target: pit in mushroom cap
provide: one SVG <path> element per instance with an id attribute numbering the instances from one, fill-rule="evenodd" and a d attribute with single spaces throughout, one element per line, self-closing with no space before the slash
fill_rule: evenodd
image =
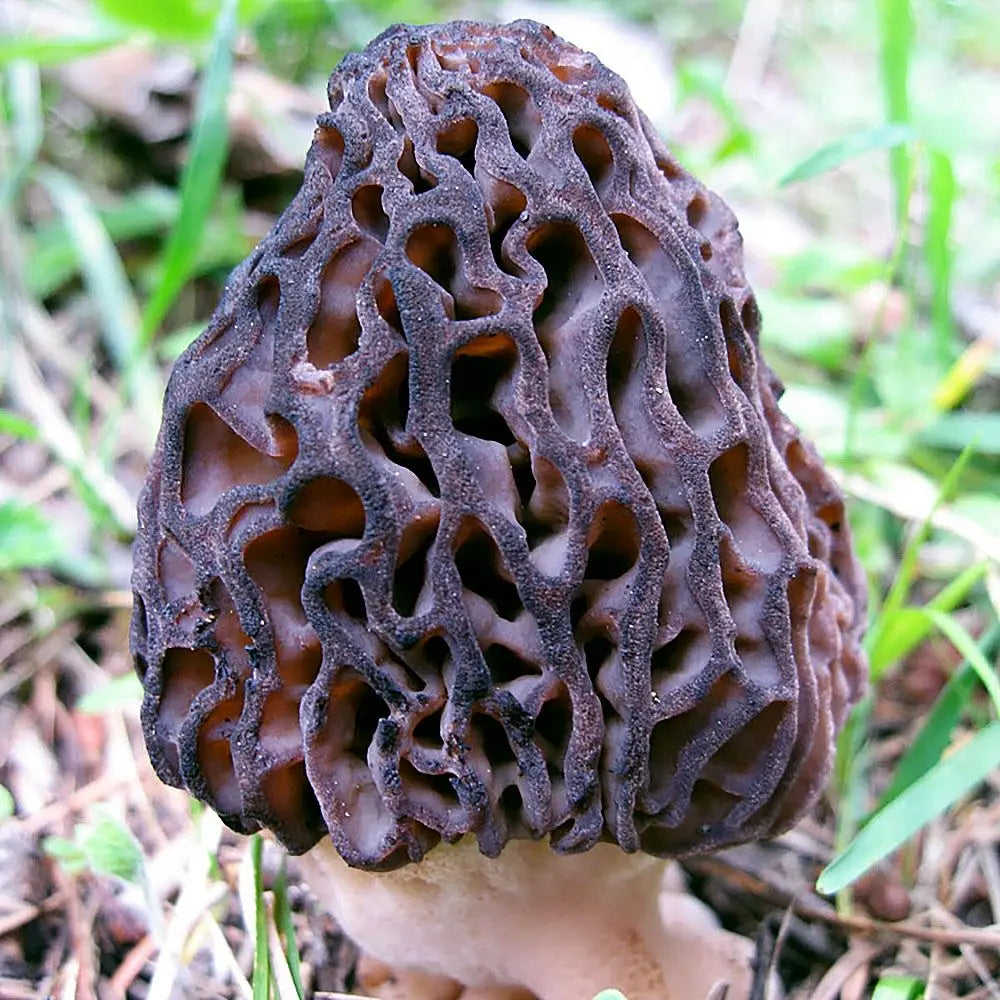
<path id="1" fill-rule="evenodd" d="M 616 75 L 530 21 L 503 27 L 465 23 L 389 30 L 335 72 L 299 194 L 264 241 L 234 274 L 205 334 L 177 361 L 165 399 L 163 426 L 139 508 L 132 648 L 145 688 L 143 727 L 157 773 L 211 804 L 234 829 L 270 828 L 295 853 L 326 835 L 349 865 L 382 871 L 416 860 L 439 841 L 474 835 L 483 854 L 498 855 L 510 838 L 550 838 L 556 852 L 579 852 L 602 840 L 669 857 L 770 835 L 788 826 L 814 801 L 830 767 L 834 733 L 864 681 L 858 644 L 865 595 L 836 487 L 776 403 L 777 383 L 757 353 L 758 311 L 744 277 L 736 219 L 670 157 Z"/>

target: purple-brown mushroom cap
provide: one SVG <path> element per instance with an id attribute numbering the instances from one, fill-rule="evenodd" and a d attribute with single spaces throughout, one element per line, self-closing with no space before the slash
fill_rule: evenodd
<path id="1" fill-rule="evenodd" d="M 207 330 L 177 362 L 167 388 L 162 427 L 139 507 L 131 646 L 145 689 L 142 716 L 150 757 L 163 780 L 189 789 L 239 831 L 269 827 L 290 850 L 301 853 L 327 834 L 349 865 L 386 870 L 420 858 L 435 843 L 474 834 L 483 853 L 497 855 L 509 838 L 549 838 L 557 851 L 582 851 L 602 839 L 659 855 L 682 855 L 770 835 L 791 825 L 814 801 L 829 774 L 835 732 L 863 688 L 864 581 L 852 550 L 840 492 L 775 401 L 780 387 L 758 353 L 759 312 L 743 274 L 740 236 L 732 213 L 673 160 L 614 73 L 536 23 L 394 26 L 334 71 L 298 195 L 252 255 L 234 273 Z"/>

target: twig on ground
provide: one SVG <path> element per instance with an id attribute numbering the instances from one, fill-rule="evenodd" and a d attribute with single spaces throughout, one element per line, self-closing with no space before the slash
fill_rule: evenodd
<path id="1" fill-rule="evenodd" d="M 967 944 L 959 944 L 959 951 L 971 969 L 979 978 L 993 1000 L 1000 1000 L 1000 985 L 975 950 Z"/>
<path id="2" fill-rule="evenodd" d="M 69 814 L 77 812 L 89 805 L 108 798 L 127 784 L 127 779 L 119 775 L 101 777 L 69 794 L 66 798 L 52 804 L 23 819 L 9 821 L 27 832 L 36 832 L 64 820 Z"/>
<path id="3" fill-rule="evenodd" d="M 869 963 L 883 951 L 885 947 L 862 941 L 854 941 L 850 947 L 827 971 L 812 994 L 811 1000 L 837 1000 L 844 986 L 855 973 Z"/>
<path id="4" fill-rule="evenodd" d="M 1000 923 L 1000 859 L 998 859 L 995 843 L 990 845 L 981 842 L 975 847 L 975 852 L 981 872 L 986 883 L 987 893 L 990 903 L 994 923 Z"/>
<path id="5" fill-rule="evenodd" d="M 223 967 L 228 973 L 238 993 L 245 1000 L 253 1000 L 253 990 L 233 950 L 216 918 L 210 913 L 206 913 L 203 920 L 217 957 L 221 958 Z"/>
<path id="6" fill-rule="evenodd" d="M 49 896 L 39 904 L 35 905 L 28 904 L 0 917 L 0 938 L 12 933 L 27 925 L 40 916 L 58 909 L 65 901 L 65 894 L 61 891 L 56 891 Z M 5 996 L 1 989 L 0 996 Z"/>
<path id="7" fill-rule="evenodd" d="M 764 1000 L 776 1000 L 772 986 L 776 980 L 778 967 L 778 961 L 789 932 L 793 915 L 793 909 L 791 905 L 784 912 L 777 934 L 774 940 L 763 981 L 764 985 Z"/>
<path id="8" fill-rule="evenodd" d="M 156 940 L 152 934 L 146 934 L 126 955 L 108 982 L 108 993 L 116 1000 L 125 1000 L 128 989 L 141 972 L 145 964 L 155 954 L 157 947 Z"/>
<path id="9" fill-rule="evenodd" d="M 75 627 L 75 623 L 67 622 L 43 637 L 29 630 L 18 636 L 18 640 L 12 648 L 4 649 L 0 664 L 9 662 L 37 642 L 38 646 L 31 657 L 12 669 L 6 667 L 0 678 L 0 700 L 14 691 L 30 678 L 47 666 L 50 661 L 62 651 Z"/>
<path id="10" fill-rule="evenodd" d="M 21 982 L 4 977 L 0 977 L 0 996 L 7 1000 L 36 1000 L 39 995 L 35 987 L 30 984 Z"/>
<path id="11" fill-rule="evenodd" d="M 907 938 L 954 947 L 965 944 L 978 948 L 1000 949 L 1000 929 L 976 928 L 964 925 L 951 929 L 925 926 L 909 921 L 891 923 L 857 915 L 840 915 L 833 906 L 821 902 L 815 895 L 805 900 L 801 897 L 793 898 L 785 891 L 744 870 L 736 868 L 721 859 L 704 857 L 686 860 L 685 865 L 699 874 L 720 879 L 741 890 L 778 906 L 792 906 L 797 916 L 824 922 L 847 931 L 869 935 L 885 934 L 898 938 Z"/>
<path id="12" fill-rule="evenodd" d="M 52 864 L 53 877 L 56 884 L 63 893 L 65 902 L 64 912 L 66 916 L 68 928 L 68 944 L 76 970 L 75 983 L 72 994 L 67 992 L 67 1000 L 91 1000 L 96 996 L 97 972 L 94 961 L 95 957 L 93 946 L 93 914 L 86 911 L 79 892 L 80 884 L 76 878 L 64 872 L 57 864 Z"/>

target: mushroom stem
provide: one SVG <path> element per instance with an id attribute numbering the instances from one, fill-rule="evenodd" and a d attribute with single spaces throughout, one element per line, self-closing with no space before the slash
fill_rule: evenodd
<path id="1" fill-rule="evenodd" d="M 298 861 L 312 888 L 330 907 L 346 933 L 366 952 L 391 966 L 451 977 L 466 986 L 506 985 L 526 988 L 543 1000 L 585 1000 L 604 988 L 616 987 L 631 1000 L 696 1000 L 707 996 L 720 981 L 728 984 L 728 1000 L 744 999 L 750 994 L 752 946 L 748 940 L 720 929 L 709 909 L 685 892 L 678 869 L 646 855 L 627 855 L 614 845 L 600 844 L 585 855 L 558 855 L 544 842 L 512 840 L 497 859 L 483 858 L 472 838 L 437 847 L 418 865 L 409 865 L 389 873 L 373 873 L 349 868 L 326 839 Z"/>

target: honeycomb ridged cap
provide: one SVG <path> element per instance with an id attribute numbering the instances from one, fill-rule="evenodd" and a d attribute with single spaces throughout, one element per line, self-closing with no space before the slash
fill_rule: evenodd
<path id="1" fill-rule="evenodd" d="M 176 363 L 165 397 L 163 423 L 139 507 L 131 646 L 146 691 L 141 714 L 151 759 L 163 780 L 187 788 L 240 831 L 269 827 L 291 851 L 304 851 L 326 834 L 349 865 L 384 870 L 418 859 L 434 844 L 474 834 L 483 853 L 497 855 L 510 837 L 550 837 L 556 851 L 582 851 L 602 839 L 659 855 L 682 855 L 770 835 L 790 825 L 816 798 L 829 772 L 835 732 L 863 688 L 864 587 L 836 486 L 776 403 L 777 382 L 758 354 L 758 311 L 743 274 L 740 236 L 732 213 L 672 159 L 616 75 L 542 26 L 524 21 L 505 26 L 469 23 L 391 28 L 334 72 L 298 195 L 252 255 L 234 273 L 207 330 Z"/>

